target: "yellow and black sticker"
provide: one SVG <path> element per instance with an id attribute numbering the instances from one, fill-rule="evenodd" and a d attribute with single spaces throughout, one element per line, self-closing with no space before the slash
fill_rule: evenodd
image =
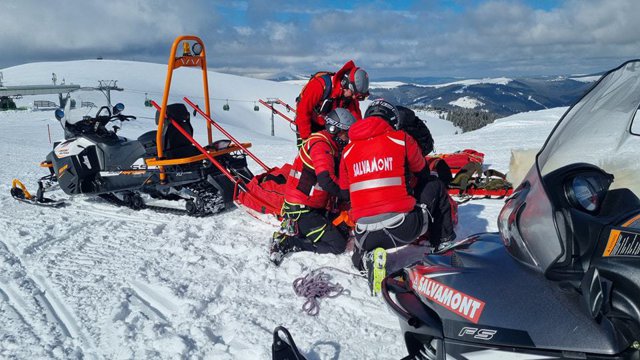
<path id="1" fill-rule="evenodd" d="M 617 256 L 640 256 L 640 232 L 636 230 L 626 229 L 617 229 L 613 228 L 610 233 L 606 248 L 603 254 L 604 257 Z"/>
<path id="2" fill-rule="evenodd" d="M 60 168 L 59 167 L 58 173 L 58 177 L 60 177 L 65 174 L 64 173 L 69 167 L 68 163 L 67 165 L 66 163 L 65 165 Z"/>
<path id="3" fill-rule="evenodd" d="M 146 172 L 146 170 L 123 170 L 125 171 L 120 171 L 120 174 L 123 175 L 144 175 Z"/>

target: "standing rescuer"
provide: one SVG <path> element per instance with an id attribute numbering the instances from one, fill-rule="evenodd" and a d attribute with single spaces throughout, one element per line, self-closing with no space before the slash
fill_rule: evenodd
<path id="1" fill-rule="evenodd" d="M 298 131 L 298 148 L 313 133 L 325 129 L 324 117 L 331 111 L 337 108 L 346 108 L 357 121 L 362 118 L 359 102 L 365 99 L 369 94 L 369 79 L 366 71 L 356 66 L 351 59 L 336 73 L 320 72 L 313 75 L 296 100 L 297 102 L 295 123 Z"/>
<path id="2" fill-rule="evenodd" d="M 356 247 L 352 258 L 354 265 L 361 270 L 367 270 L 373 293 L 379 292 L 380 282 L 385 274 L 386 253 L 383 249 L 398 247 L 412 242 L 428 230 L 431 206 L 439 206 L 433 202 L 433 193 L 444 194 L 443 184 L 439 181 L 431 181 L 430 171 L 420 148 L 415 140 L 405 132 L 394 128 L 390 124 L 396 123 L 400 116 L 395 106 L 383 100 L 375 100 L 367 109 L 364 119 L 355 123 L 349 130 L 350 143 L 344 148 L 340 168 L 340 188 L 349 190 L 351 203 L 351 216 L 355 223 Z M 419 203 L 412 194 L 412 189 L 409 185 L 408 173 L 412 173 L 419 179 L 417 188 L 424 189 L 418 197 Z M 453 233 L 453 228 L 443 230 L 433 242 L 438 242 L 442 237 L 449 239 Z M 444 207 L 440 216 L 450 216 Z"/>
<path id="3" fill-rule="evenodd" d="M 284 205 L 282 210 L 283 222 L 280 231 L 274 233 L 270 253 L 270 260 L 278 266 L 287 253 L 298 251 L 311 251 L 319 253 L 331 253 L 338 254 L 344 252 L 346 247 L 346 236 L 336 228 L 328 217 L 327 206 L 332 197 L 348 201 L 349 191 L 341 191 L 336 174 L 337 165 L 343 148 L 349 141 L 348 130 L 356 120 L 350 112 L 342 107 L 331 111 L 325 119 L 326 129 L 313 134 L 305 141 L 295 159 L 287 180 Z"/>

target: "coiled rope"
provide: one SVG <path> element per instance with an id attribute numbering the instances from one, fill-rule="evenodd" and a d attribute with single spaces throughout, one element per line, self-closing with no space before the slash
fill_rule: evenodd
<path id="1" fill-rule="evenodd" d="M 349 272 L 336 268 L 327 266 L 316 269 L 304 276 L 298 278 L 293 281 L 293 288 L 296 295 L 303 297 L 307 299 L 302 306 L 302 310 L 311 316 L 317 316 L 319 312 L 320 308 L 319 300 L 325 298 L 334 298 L 344 293 L 345 289 L 338 283 L 330 283 L 331 276 L 320 270 L 325 269 L 335 270 L 347 274 L 360 277 L 362 275 Z"/>

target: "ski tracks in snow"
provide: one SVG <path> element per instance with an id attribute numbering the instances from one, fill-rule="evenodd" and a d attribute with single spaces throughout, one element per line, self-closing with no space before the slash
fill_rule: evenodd
<path id="1" fill-rule="evenodd" d="M 49 286 L 47 281 L 39 276 L 31 276 L 20 260 L 4 243 L 0 242 L 0 250 L 2 273 L 0 280 L 0 292 L 5 301 L 4 306 L 10 308 L 13 316 L 8 312 L 3 312 L 3 316 L 9 316 L 8 322 L 19 320 L 34 336 L 36 343 L 33 349 L 41 350 L 46 357 L 58 358 L 71 357 L 81 357 L 96 358 L 96 351 L 92 339 L 84 334 L 72 313 Z M 0 342 L 6 346 L 10 344 L 11 337 Z"/>
<path id="2" fill-rule="evenodd" d="M 46 307 L 25 306 L 31 309 L 57 314 L 59 333 L 57 343 L 72 342 L 85 356 L 95 353 L 108 358 L 134 357 L 139 358 L 213 357 L 217 359 L 268 358 L 272 329 L 281 324 L 290 327 L 298 343 L 313 358 L 358 357 L 362 356 L 374 358 L 387 351 L 400 348 L 396 319 L 391 315 L 371 317 L 385 308 L 381 299 L 368 297 L 365 280 L 338 273 L 330 273 L 350 291 L 338 298 L 322 300 L 319 318 L 308 317 L 299 310 L 304 300 L 295 296 L 291 284 L 294 279 L 313 269 L 326 265 L 346 269 L 351 269 L 349 256 L 294 254 L 279 268 L 272 266 L 267 257 L 268 239 L 275 227 L 257 221 L 242 210 L 235 209 L 205 219 L 167 214 L 159 215 L 149 210 L 135 211 L 106 204 L 98 200 L 74 199 L 71 205 L 61 209 L 38 208 L 40 225 L 34 227 L 26 214 L 34 209 L 23 204 L 13 204 L 15 211 L 11 225 L 0 225 L 0 231 L 10 232 L 15 250 L 25 267 L 38 274 L 33 282 L 49 281 L 38 288 L 56 299 L 49 298 L 51 311 Z M 345 323 L 358 324 L 365 318 L 376 327 L 358 327 L 355 336 L 367 344 L 365 353 L 339 346 L 345 339 L 335 330 L 343 328 Z"/>

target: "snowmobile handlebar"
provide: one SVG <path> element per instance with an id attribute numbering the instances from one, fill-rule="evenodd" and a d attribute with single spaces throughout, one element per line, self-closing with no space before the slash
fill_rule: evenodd
<path id="1" fill-rule="evenodd" d="M 117 119 L 121 121 L 128 121 L 137 119 L 137 117 L 135 116 L 129 115 L 125 115 L 120 114 L 112 116 L 112 119 Z"/>
<path id="2" fill-rule="evenodd" d="M 136 119 L 135 116 L 119 114 L 112 114 L 108 106 L 103 106 L 98 111 L 94 117 L 88 116 L 83 117 L 83 119 L 75 124 L 69 124 L 65 125 L 68 130 L 74 133 L 83 134 L 89 134 L 108 135 L 112 132 L 106 128 L 108 123 L 115 120 L 128 121 Z M 106 110 L 107 114 L 101 115 Z"/>
<path id="3" fill-rule="evenodd" d="M 99 108 L 96 114 L 95 119 L 105 125 L 109 122 L 113 120 L 127 121 L 131 120 L 135 120 L 137 117 L 129 115 L 123 115 L 120 111 L 125 107 L 120 103 L 115 106 L 113 113 L 109 106 L 103 106 Z M 104 109 L 107 113 L 107 115 L 100 115 Z M 118 108 L 118 105 L 121 105 L 121 108 Z"/>

